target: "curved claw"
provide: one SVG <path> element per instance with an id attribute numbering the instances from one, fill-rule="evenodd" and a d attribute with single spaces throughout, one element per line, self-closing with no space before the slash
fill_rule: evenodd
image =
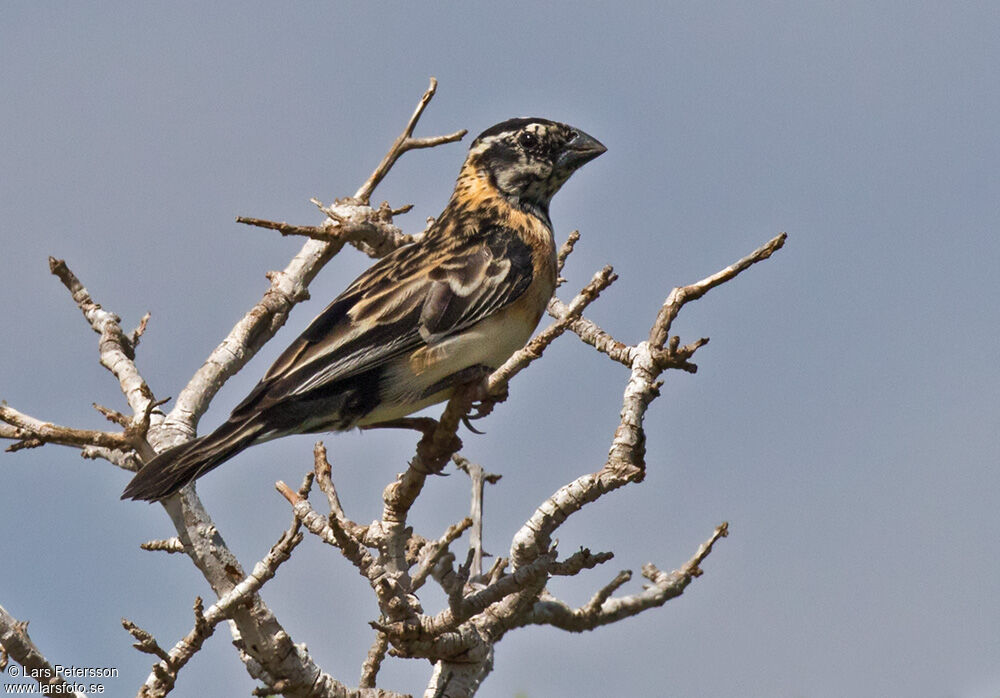
<path id="1" fill-rule="evenodd" d="M 462 422 L 467 429 L 473 433 L 479 435 L 485 435 L 486 432 L 477 429 L 471 424 L 471 420 L 480 419 L 486 415 L 471 416 L 467 415 L 462 418 Z"/>

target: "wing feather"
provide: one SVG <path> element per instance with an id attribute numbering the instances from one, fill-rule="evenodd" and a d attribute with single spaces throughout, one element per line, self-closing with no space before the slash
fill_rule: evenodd
<path id="1" fill-rule="evenodd" d="M 247 398 L 234 409 L 233 416 L 245 415 L 381 366 L 401 355 L 459 332 L 510 304 L 525 292 L 533 278 L 530 248 L 509 228 L 491 227 L 477 234 L 457 241 L 446 238 L 401 247 L 368 270 L 335 299 L 279 357 Z"/>

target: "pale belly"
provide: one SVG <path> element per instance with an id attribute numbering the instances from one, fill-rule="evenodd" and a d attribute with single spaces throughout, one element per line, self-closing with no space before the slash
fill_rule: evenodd
<path id="1" fill-rule="evenodd" d="M 408 357 L 402 358 L 387 369 L 380 406 L 359 421 L 358 427 L 400 418 L 450 398 L 454 385 L 426 396 L 428 389 L 465 368 L 481 365 L 496 369 L 526 343 L 537 324 L 538 317 L 527 318 L 514 316 L 517 311 L 513 310 L 486 319 L 459 334 L 422 348 Z"/>

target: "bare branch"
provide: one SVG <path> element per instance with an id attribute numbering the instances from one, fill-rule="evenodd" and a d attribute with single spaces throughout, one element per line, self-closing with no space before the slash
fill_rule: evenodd
<path id="1" fill-rule="evenodd" d="M 768 259 L 773 253 L 782 248 L 787 237 L 786 233 L 781 233 L 748 255 L 722 270 L 693 284 L 673 289 L 662 306 L 650 332 L 649 341 L 651 346 L 659 348 L 663 346 L 667 339 L 673 321 L 686 303 L 700 298 L 711 289 L 728 281 L 758 262 Z"/>
<path id="2" fill-rule="evenodd" d="M 250 217 L 237 217 L 236 222 L 279 231 L 284 236 L 303 236 L 322 241 L 351 244 L 370 256 L 379 258 L 399 247 L 414 241 L 414 236 L 405 234 L 392 223 L 392 216 L 401 209 L 393 209 L 385 202 L 377 209 L 355 203 L 351 200 L 343 201 L 327 208 L 314 198 L 313 202 L 329 217 L 321 226 L 302 226 Z"/>
<path id="3" fill-rule="evenodd" d="M 591 569 L 614 558 L 614 554 L 610 552 L 604 552 L 593 554 L 589 549 L 583 548 L 565 560 L 554 563 L 550 568 L 550 574 L 562 576 L 572 576 L 577 574 L 584 569 Z"/>
<path id="4" fill-rule="evenodd" d="M 342 521 L 349 521 L 344 511 L 332 480 L 332 469 L 328 459 L 326 447 L 322 441 L 317 441 L 314 447 L 314 471 L 316 479 L 321 491 L 326 495 L 332 514 Z"/>
<path id="5" fill-rule="evenodd" d="M 292 551 L 302 539 L 298 519 L 294 519 L 289 529 L 284 532 L 266 556 L 256 564 L 251 574 L 225 594 L 205 611 L 201 597 L 196 598 L 194 605 L 195 623 L 193 629 L 172 648 L 169 653 L 163 651 L 148 633 L 139 629 L 132 623 L 123 619 L 123 625 L 139 641 L 135 646 L 142 651 L 155 654 L 162 660 L 154 666 L 143 687 L 143 696 L 164 696 L 172 690 L 179 671 L 201 648 L 205 640 L 213 634 L 216 626 L 231 616 L 231 612 L 236 606 L 250 603 L 261 587 L 275 575 L 279 566 L 290 557 Z"/>
<path id="6" fill-rule="evenodd" d="M 599 612 L 602 606 L 615 591 L 626 583 L 631 580 L 632 574 L 630 570 L 623 570 L 610 582 L 596 592 L 589 602 L 580 609 L 581 614 L 588 617 L 596 616 Z"/>
<path id="7" fill-rule="evenodd" d="M 662 354 L 662 344 L 668 334 L 671 321 L 686 302 L 699 297 L 712 288 L 731 279 L 753 264 L 767 258 L 783 245 L 786 236 L 781 234 L 750 255 L 721 271 L 691 286 L 673 289 L 651 329 L 651 340 L 629 348 L 628 355 L 631 374 L 624 390 L 620 422 L 613 437 L 608 459 L 599 472 L 582 476 L 557 491 L 539 507 L 515 536 L 511 550 L 511 558 L 515 569 L 531 561 L 548 549 L 552 534 L 566 518 L 598 498 L 630 482 L 639 482 L 644 478 L 645 434 L 643 423 L 647 407 L 659 394 L 660 383 L 657 378 L 671 360 L 678 359 L 679 342 L 671 342 L 666 354 Z M 700 340 L 683 349 L 692 353 L 707 340 Z"/>
<path id="8" fill-rule="evenodd" d="M 136 625 L 133 621 L 124 618 L 120 619 L 123 627 L 136 641 L 133 646 L 142 653 L 152 654 L 165 661 L 169 661 L 169 656 L 160 646 L 152 635 L 152 634 Z"/>
<path id="9" fill-rule="evenodd" d="M 129 425 L 131 423 L 131 419 L 125 415 L 117 411 L 98 404 L 98 403 L 92 403 L 93 408 L 100 413 L 109 421 L 124 427 Z"/>
<path id="10" fill-rule="evenodd" d="M 421 551 L 421 560 L 419 568 L 411 577 L 411 589 L 414 593 L 422 586 L 428 576 L 442 558 L 448 551 L 451 544 L 466 530 L 473 524 L 473 520 L 468 517 L 450 526 L 441 538 L 426 544 Z"/>
<path id="11" fill-rule="evenodd" d="M 10 427 L 0 428 L 0 438 L 18 439 L 16 443 L 6 449 L 11 452 L 26 448 L 36 447 L 46 443 L 75 447 L 83 449 L 95 447 L 123 452 L 135 450 L 150 456 L 153 452 L 144 439 L 149 427 L 150 413 L 160 403 L 152 400 L 146 402 L 140 414 L 132 419 L 103 407 L 105 416 L 113 416 L 113 421 L 126 424 L 123 433 L 79 429 L 52 424 L 24 414 L 0 401 L 0 419 Z"/>
<path id="12" fill-rule="evenodd" d="M 643 574 L 652 583 L 640 593 L 623 597 L 612 597 L 613 593 L 630 579 L 631 573 L 622 571 L 614 580 L 598 591 L 587 604 L 577 609 L 572 609 L 563 602 L 550 597 L 535 604 L 530 614 L 525 617 L 525 624 L 540 624 L 549 625 L 573 632 L 580 632 L 618 621 L 652 608 L 661 606 L 669 600 L 681 595 L 694 578 L 701 575 L 700 564 L 711 551 L 715 542 L 728 534 L 728 524 L 724 523 L 717 527 L 710 538 L 700 546 L 695 555 L 681 568 L 670 573 L 661 572 L 650 564 L 644 565 Z"/>
<path id="13" fill-rule="evenodd" d="M 161 551 L 169 553 L 181 553 L 185 552 L 184 545 L 178 537 L 173 537 L 166 539 L 154 540 L 145 542 L 140 545 L 140 549 L 148 551 Z"/>
<path id="14" fill-rule="evenodd" d="M 130 337 L 125 335 L 120 325 L 120 317 L 105 310 L 93 300 L 87 290 L 63 260 L 49 257 L 50 272 L 57 276 L 70 293 L 93 330 L 101 336 L 99 344 L 100 362 L 118 379 L 122 392 L 133 411 L 138 414 L 142 413 L 148 402 L 153 400 L 152 392 L 138 371 L 134 362 L 136 345 L 148 322 L 149 315 L 144 316 L 139 326 Z"/>
<path id="15" fill-rule="evenodd" d="M 129 341 L 133 348 L 137 347 L 143 334 L 145 333 L 149 321 L 151 317 L 151 313 L 147 312 L 142 317 L 139 324 L 128 337 Z"/>
<path id="16" fill-rule="evenodd" d="M 328 241 L 336 239 L 336 236 L 329 235 L 324 226 L 307 226 L 291 224 L 284 222 L 272 221 L 253 217 L 237 216 L 235 220 L 239 223 L 247 225 L 265 228 L 279 231 L 282 236 L 303 236 Z"/>
<path id="17" fill-rule="evenodd" d="M 363 664 L 361 677 L 359 683 L 359 687 L 364 688 L 374 688 L 377 674 L 385 657 L 388 646 L 388 638 L 386 633 L 382 631 L 376 631 L 376 636 L 374 641 Z"/>
<path id="18" fill-rule="evenodd" d="M 501 475 L 488 473 L 479 465 L 470 461 L 459 454 L 455 454 L 452 459 L 459 468 L 468 474 L 472 482 L 472 492 L 470 518 L 472 522 L 472 529 L 470 533 L 470 547 L 473 552 L 473 557 L 470 572 L 470 579 L 474 582 L 480 582 L 482 577 L 483 542 L 483 517 L 484 485 L 487 481 L 492 484 L 500 480 Z"/>
<path id="19" fill-rule="evenodd" d="M 68 687 L 67 683 L 49 662 L 27 634 L 28 621 L 18 621 L 0 605 L 0 647 L 3 651 L 4 666 L 11 658 L 25 668 L 27 674 L 34 678 L 43 687 L 60 687 L 48 690 L 48 692 L 75 696 L 77 698 L 85 698 L 84 694 L 77 692 L 64 692 L 59 689 Z"/>
<path id="20" fill-rule="evenodd" d="M 480 388 L 476 383 L 457 388 L 449 400 L 439 420 L 427 420 L 422 423 L 425 427 L 409 467 L 384 489 L 382 520 L 373 532 L 380 551 L 379 566 L 385 576 L 368 576 L 380 597 L 380 606 L 387 617 L 393 620 L 404 618 L 416 620 L 415 596 L 411 599 L 400 585 L 408 586 L 408 563 L 406 553 L 411 532 L 406 523 L 409 510 L 422 488 L 428 474 L 440 472 L 444 465 L 462 446 L 456 434 L 458 427 L 472 405 L 472 395 Z M 390 607 L 381 601 L 391 599 L 396 606 Z"/>
<path id="21" fill-rule="evenodd" d="M 470 384 L 455 390 L 438 420 L 425 419 L 396 420 L 401 423 L 405 421 L 412 428 L 417 428 L 424 433 L 417 445 L 416 453 L 407 470 L 385 489 L 383 496 L 384 503 L 383 521 L 404 522 L 408 511 L 423 485 L 426 475 L 439 473 L 448 460 L 461 448 L 461 441 L 456 434 L 459 425 L 471 407 L 473 394 L 479 386 Z"/>
<path id="22" fill-rule="evenodd" d="M 493 669 L 493 645 L 483 644 L 477 647 L 477 652 L 469 654 L 470 659 L 475 661 L 462 662 L 436 661 L 433 673 L 424 694 L 424 698 L 464 698 L 475 695 L 482 682 Z M 456 647 L 467 646 L 475 642 L 474 638 L 478 636 L 474 627 L 463 628 L 464 632 L 454 634 Z"/>
<path id="23" fill-rule="evenodd" d="M 319 669 L 304 648 L 293 641 L 257 593 L 243 593 L 243 603 L 235 603 L 228 608 L 227 617 L 234 622 L 231 626 L 234 642 L 249 673 L 256 678 L 266 676 L 284 680 L 298 692 L 310 686 L 334 687 L 333 679 Z M 196 494 L 193 486 L 188 486 L 176 495 L 162 502 L 173 522 L 185 551 L 202 573 L 220 599 L 224 598 L 248 578 L 242 566 L 230 550 Z"/>
<path id="24" fill-rule="evenodd" d="M 325 542 L 341 550 L 342 554 L 367 578 L 373 559 L 362 543 L 343 527 L 337 517 L 325 517 L 314 510 L 306 498 L 292 491 L 284 482 L 278 481 L 275 488 L 292 504 L 294 516 L 308 530 Z"/>
<path id="25" fill-rule="evenodd" d="M 468 132 L 464 129 L 448 135 L 429 138 L 413 139 L 412 133 L 424 110 L 436 92 L 437 80 L 431 76 L 429 86 L 422 97 L 409 121 L 400 136 L 395 140 L 390 149 L 368 180 L 359 188 L 353 197 L 364 203 L 368 203 L 372 193 L 378 185 L 385 177 L 395 162 L 402 154 L 411 149 L 432 147 L 438 145 L 458 141 Z"/>
<path id="26" fill-rule="evenodd" d="M 557 273 L 560 275 L 557 280 L 557 287 L 563 284 L 566 280 L 560 276 L 564 267 L 568 256 L 573 252 L 575 245 L 580 240 L 580 234 L 578 230 L 573 230 L 558 251 L 557 256 Z"/>
<path id="27" fill-rule="evenodd" d="M 81 448 L 87 446 L 99 446 L 115 449 L 132 449 L 124 434 L 73 428 L 52 424 L 21 413 L 3 402 L 0 406 L 0 419 L 14 428 L 0 430 L 0 437 L 18 439 L 22 442 L 30 442 L 27 446 L 12 445 L 6 450 L 13 451 L 46 443 L 50 443 Z"/>
<path id="28" fill-rule="evenodd" d="M 616 339 L 592 321 L 584 317 L 580 317 L 569 324 L 569 329 L 583 341 L 611 358 L 627 367 L 631 367 L 632 353 L 633 347 Z M 553 297 L 547 307 L 547 313 L 557 320 L 565 316 L 568 311 L 568 306 L 557 298 Z"/>
<path id="29" fill-rule="evenodd" d="M 443 611 L 432 619 L 427 619 L 422 625 L 422 631 L 433 638 L 453 629 L 474 615 L 484 610 L 492 604 L 523 590 L 547 578 L 549 569 L 555 560 L 556 554 L 553 550 L 548 553 L 523 566 L 511 574 L 503 577 L 482 589 L 462 598 L 450 608 Z"/>
<path id="30" fill-rule="evenodd" d="M 142 467 L 142 463 L 135 452 L 130 450 L 127 451 L 95 446 L 87 446 L 81 449 L 80 456 L 86 459 L 103 459 L 118 467 L 131 472 L 136 472 Z"/>
<path id="31" fill-rule="evenodd" d="M 212 352 L 178 396 L 174 407 L 150 437 L 151 444 L 159 451 L 189 439 L 194 435 L 197 423 L 214 396 L 226 381 L 249 361 L 264 343 L 271 338 L 284 323 L 292 307 L 306 298 L 308 285 L 328 260 L 342 248 L 342 244 L 309 240 L 283 271 L 269 273 L 271 285 L 260 301 L 236 324 L 225 338 Z"/>

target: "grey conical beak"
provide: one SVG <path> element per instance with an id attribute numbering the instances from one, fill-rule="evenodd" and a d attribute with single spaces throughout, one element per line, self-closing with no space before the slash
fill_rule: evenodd
<path id="1" fill-rule="evenodd" d="M 575 170 L 591 160 L 606 152 L 607 148 L 595 138 L 577 129 L 575 135 L 565 146 L 558 159 L 558 164 L 561 169 Z"/>

